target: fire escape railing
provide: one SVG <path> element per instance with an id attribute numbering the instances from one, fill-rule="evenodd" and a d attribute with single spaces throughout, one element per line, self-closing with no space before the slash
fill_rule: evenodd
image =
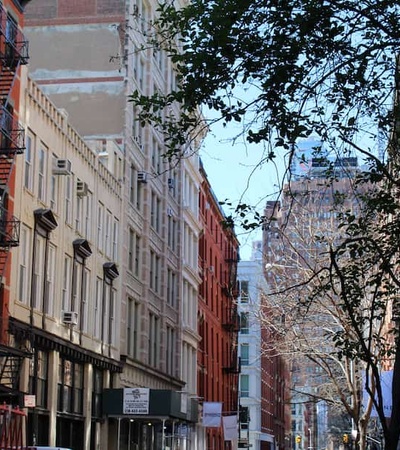
<path id="1" fill-rule="evenodd" d="M 24 152 L 25 146 L 24 144 L 25 138 L 24 128 L 19 123 L 11 113 L 7 110 L 5 106 L 0 105 L 0 153 L 4 155 L 8 155 L 21 154 Z"/>
<path id="2" fill-rule="evenodd" d="M 8 15 L 4 7 L 0 6 L 0 34 L 4 36 L 3 44 L 0 49 L 0 57 L 3 61 L 5 65 L 11 68 L 15 68 L 19 64 L 24 65 L 28 63 L 29 56 L 28 55 L 28 42 L 25 38 L 22 32 L 18 27 L 17 23 Z"/>
<path id="3" fill-rule="evenodd" d="M 13 247 L 19 245 L 20 233 L 20 221 L 11 214 L 9 212 L 6 208 L 0 206 L 0 247 Z"/>

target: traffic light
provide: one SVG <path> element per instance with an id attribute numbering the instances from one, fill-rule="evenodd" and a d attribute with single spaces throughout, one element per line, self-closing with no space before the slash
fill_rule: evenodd
<path id="1" fill-rule="evenodd" d="M 299 435 L 298 434 L 295 438 L 295 442 L 299 444 L 300 442 L 301 444 L 301 436 Z"/>
<path id="2" fill-rule="evenodd" d="M 349 441 L 349 436 L 346 432 L 344 435 L 343 433 L 343 437 L 342 439 L 344 444 L 347 444 Z"/>

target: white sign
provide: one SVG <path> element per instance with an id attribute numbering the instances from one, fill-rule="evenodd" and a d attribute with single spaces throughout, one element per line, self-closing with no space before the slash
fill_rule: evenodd
<path id="1" fill-rule="evenodd" d="M 238 440 L 238 419 L 237 415 L 233 415 L 229 416 L 223 416 L 222 419 L 223 423 L 224 439 L 226 441 L 233 441 Z"/>
<path id="2" fill-rule="evenodd" d="M 203 427 L 220 427 L 221 423 L 222 411 L 222 403 L 218 402 L 203 402 Z"/>
<path id="3" fill-rule="evenodd" d="M 150 390 L 147 388 L 124 388 L 123 393 L 123 414 L 135 414 L 140 415 L 149 413 L 149 394 Z"/>
<path id="4" fill-rule="evenodd" d="M 34 395 L 24 395 L 24 407 L 28 408 L 32 408 L 36 407 L 36 396 Z"/>

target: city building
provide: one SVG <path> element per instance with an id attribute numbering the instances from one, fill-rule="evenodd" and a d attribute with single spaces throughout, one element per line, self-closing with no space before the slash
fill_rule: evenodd
<path id="1" fill-rule="evenodd" d="M 142 127 L 137 120 L 138 110 L 129 103 L 129 94 L 136 90 L 145 95 L 168 91 L 175 83 L 174 69 L 162 48 L 146 46 L 158 5 L 157 1 L 93 0 L 70 1 L 56 0 L 49 5 L 46 0 L 36 0 L 25 9 L 26 31 L 30 41 L 31 55 L 30 74 L 43 92 L 68 120 L 97 158 L 121 185 L 122 211 L 119 225 L 121 250 L 118 262 L 119 282 L 118 303 L 120 307 L 118 368 L 121 363 L 124 371 L 105 386 L 103 415 L 108 418 L 103 437 L 112 447 L 116 442 L 128 448 L 155 448 L 159 445 L 201 449 L 202 430 L 198 435 L 198 417 L 199 400 L 197 373 L 197 353 L 201 338 L 198 327 L 198 304 L 200 277 L 198 265 L 199 241 L 203 224 L 199 213 L 199 189 L 203 180 L 196 151 L 200 142 L 194 140 L 181 150 L 183 157 L 179 162 L 163 157 L 166 151 L 162 135 L 150 126 Z M 146 409 L 127 408 L 128 396 L 144 398 Z M 107 213 L 98 209 L 92 217 L 101 229 L 107 226 Z M 229 408 L 235 410 L 235 386 L 224 386 L 225 392 L 233 388 Z M 232 373 L 227 368 L 220 383 L 232 382 Z M 159 403 L 166 407 L 160 410 Z"/>
<path id="2" fill-rule="evenodd" d="M 22 445 L 23 436 L 22 432 L 26 422 L 24 413 L 11 408 L 11 405 L 19 405 L 19 383 L 21 367 L 26 357 L 30 356 L 29 351 L 14 344 L 12 337 L 8 333 L 10 325 L 10 301 L 11 267 L 13 251 L 20 243 L 20 221 L 15 212 L 15 164 L 25 150 L 24 129 L 20 122 L 20 89 L 21 67 L 28 63 L 28 44 L 23 32 L 23 9 L 28 0 L 2 0 L 0 4 L 0 157 L 0 212 L 1 216 L 0 239 L 0 362 L 1 369 L 0 382 L 0 395 L 1 403 L 5 405 L 0 411 L 1 419 L 5 425 L 2 429 L 2 442 L 10 446 Z"/>
<path id="3" fill-rule="evenodd" d="M 200 287 L 198 313 L 198 326 L 200 339 L 198 357 L 198 395 L 203 402 L 222 403 L 222 416 L 229 416 L 238 415 L 238 378 L 240 370 L 237 347 L 238 342 L 239 320 L 237 309 L 237 266 L 239 258 L 239 243 L 232 227 L 226 223 L 226 218 L 213 192 L 203 167 L 201 168 L 202 178 L 199 205 L 201 222 L 203 231 L 200 238 L 199 261 L 202 281 Z M 218 450 L 226 449 L 222 425 L 218 427 L 206 427 L 203 434 L 204 438 L 201 449 Z"/>
<path id="4" fill-rule="evenodd" d="M 19 388 L 21 393 L 35 398 L 28 410 L 27 445 L 56 445 L 78 449 L 98 448 L 101 441 L 107 439 L 108 422 L 104 423 L 101 402 L 103 389 L 116 386 L 122 367 L 120 355 L 121 289 L 120 264 L 121 247 L 120 230 L 122 219 L 122 183 L 107 170 L 96 153 L 88 147 L 68 122 L 67 116 L 56 108 L 33 81 L 27 78 L 24 71 L 21 88 L 21 115 L 26 131 L 25 155 L 16 163 L 15 210 L 21 220 L 20 245 L 14 252 L 12 266 L 9 334 L 16 348 L 26 350 L 31 356 L 24 359 L 20 373 Z M 102 220 L 94 220 L 99 214 Z"/>
<path id="5" fill-rule="evenodd" d="M 263 264 L 263 247 L 261 241 L 254 241 L 251 259 L 247 261 L 240 261 L 238 267 L 238 283 L 239 289 L 238 306 L 241 324 L 239 338 L 240 360 L 241 365 L 240 384 L 240 444 L 244 447 L 249 446 L 255 450 L 278 449 L 288 448 L 287 411 L 288 390 L 290 385 L 288 369 L 283 357 L 277 353 L 274 344 L 276 337 L 263 320 L 263 314 L 267 313 L 268 307 L 267 295 L 268 291 Z"/>
<path id="6" fill-rule="evenodd" d="M 321 263 L 321 236 L 333 244 L 341 239 L 338 218 L 341 211 L 351 211 L 356 215 L 360 210 L 360 198 L 354 190 L 353 180 L 360 168 L 355 157 L 327 158 L 310 158 L 307 173 L 300 176 L 294 175 L 293 180 L 284 187 L 281 201 L 268 201 L 265 210 L 266 223 L 263 230 L 263 250 L 265 275 L 270 291 L 288 290 L 286 296 L 277 297 L 288 306 L 282 308 L 282 329 L 292 320 L 299 330 L 302 326 L 309 343 L 308 354 L 313 355 L 312 343 L 314 339 L 319 350 L 323 348 L 323 324 L 332 322 L 329 311 L 321 308 L 310 315 L 310 320 L 296 321 L 296 314 L 291 318 L 285 312 L 289 312 L 291 307 L 296 308 L 296 302 L 302 301 L 300 287 L 306 285 L 307 273 L 316 273 Z M 301 449 L 308 448 L 318 448 L 331 439 L 332 429 L 337 434 L 342 429 L 349 429 L 349 424 L 343 426 L 345 414 L 339 410 L 334 411 L 324 399 L 321 388 L 330 382 L 316 359 L 307 356 L 307 350 L 299 345 L 286 348 L 291 376 L 290 396 L 291 410 L 291 446 Z M 290 286 L 296 286 L 300 289 L 291 291 Z"/>

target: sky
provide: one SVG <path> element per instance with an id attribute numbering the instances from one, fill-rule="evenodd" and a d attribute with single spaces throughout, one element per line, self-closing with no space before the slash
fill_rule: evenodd
<path id="1" fill-rule="evenodd" d="M 278 189 L 279 180 L 276 169 L 271 162 L 265 163 L 260 168 L 256 166 L 265 156 L 263 145 L 245 144 L 241 138 L 236 143 L 232 143 L 232 137 L 238 133 L 233 124 L 230 128 L 224 128 L 220 125 L 214 125 L 206 137 L 200 154 L 204 167 L 213 190 L 218 200 L 222 201 L 229 200 L 233 206 L 222 205 L 225 214 L 229 215 L 233 213 L 232 208 L 239 202 L 247 203 L 257 207 L 258 211 L 262 214 L 267 200 L 275 200 Z M 235 227 L 240 243 L 240 260 L 249 260 L 251 256 L 252 242 L 261 239 L 261 230 L 246 233 L 237 226 Z"/>

